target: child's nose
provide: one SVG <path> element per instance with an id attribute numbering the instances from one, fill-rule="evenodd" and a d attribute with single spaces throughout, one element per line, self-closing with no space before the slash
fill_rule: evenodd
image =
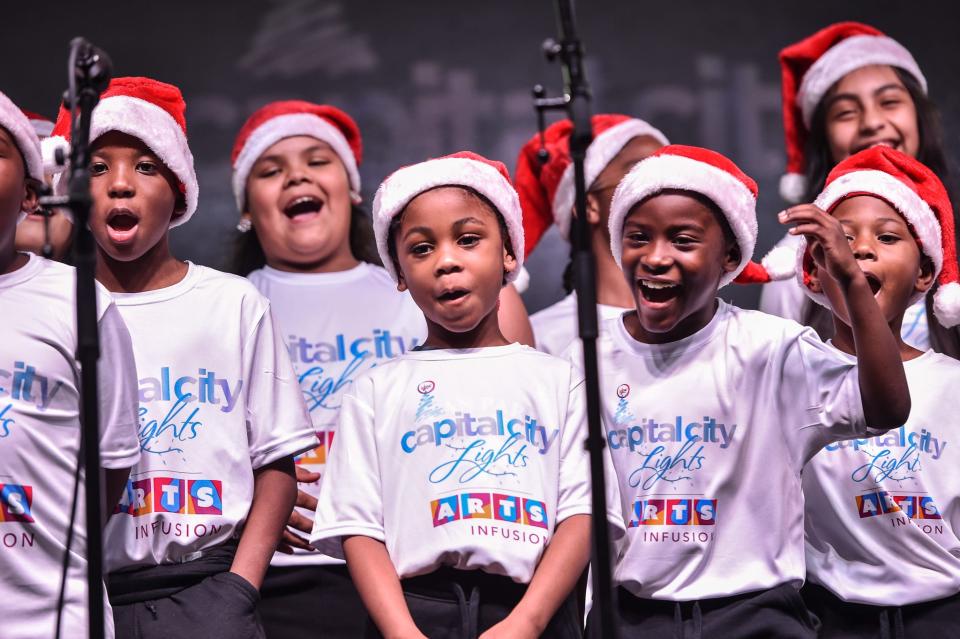
<path id="1" fill-rule="evenodd" d="M 130 171 L 125 167 L 120 166 L 115 168 L 111 174 L 111 180 L 109 188 L 109 196 L 115 198 L 127 198 L 132 197 L 135 193 L 135 189 L 132 178 L 130 180 Z"/>
<path id="2" fill-rule="evenodd" d="M 651 271 L 662 271 L 669 267 L 672 263 L 672 258 L 669 253 L 666 246 L 661 242 L 652 242 L 648 244 L 647 249 L 641 256 L 641 262 L 644 267 Z"/>
<path id="3" fill-rule="evenodd" d="M 456 271 L 462 267 L 458 256 L 458 252 L 455 247 L 444 244 L 439 244 L 436 249 L 436 270 L 439 275 Z"/>
<path id="4" fill-rule="evenodd" d="M 866 105 L 863 110 L 860 123 L 861 133 L 870 134 L 882 129 L 885 125 L 886 121 L 880 109 L 874 105 Z"/>
<path id="5" fill-rule="evenodd" d="M 875 259 L 876 255 L 876 249 L 873 242 L 864 237 L 856 237 L 851 244 L 851 249 L 854 255 L 857 260 Z"/>

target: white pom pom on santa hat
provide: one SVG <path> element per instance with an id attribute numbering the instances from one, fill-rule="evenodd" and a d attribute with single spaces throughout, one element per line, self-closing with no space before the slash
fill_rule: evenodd
<path id="1" fill-rule="evenodd" d="M 517 266 L 506 278 L 509 283 L 515 281 L 520 275 L 524 260 L 524 232 L 520 202 L 516 191 L 511 183 L 507 169 L 501 162 L 490 160 L 472 152 L 462 151 L 443 157 L 429 160 L 399 169 L 385 179 L 375 195 L 373 206 L 373 225 L 379 254 L 385 268 L 394 280 L 398 282 L 398 276 L 389 252 L 389 230 L 393 218 L 402 213 L 408 203 L 420 194 L 432 189 L 447 186 L 459 186 L 471 188 L 486 197 L 503 217 L 509 236 Z"/>
<path id="2" fill-rule="evenodd" d="M 141 140 L 177 178 L 186 206 L 184 213 L 172 219 L 170 228 L 182 225 L 190 219 L 197 209 L 199 188 L 192 155 L 188 142 L 185 116 L 186 104 L 180 91 L 176 86 L 144 77 L 122 77 L 111 80 L 107 89 L 103 92 L 91 118 L 90 137 L 91 143 L 104 134 L 115 130 Z M 44 163 L 52 173 L 58 173 L 54 155 L 57 148 L 69 148 L 71 120 L 69 111 L 61 106 L 51 137 L 46 140 Z M 64 176 L 58 175 L 54 180 L 54 191 L 62 194 L 66 188 Z M 60 172 L 67 167 L 59 167 Z"/>
<path id="3" fill-rule="evenodd" d="M 846 198 L 862 195 L 873 195 L 889 204 L 904 217 L 916 239 L 923 254 L 930 258 L 939 288 L 934 297 L 934 311 L 938 321 L 947 328 L 960 324 L 960 271 L 958 267 L 955 241 L 953 209 L 948 195 L 941 181 L 931 170 L 915 159 L 891 148 L 878 146 L 853 155 L 839 163 L 828 176 L 824 190 L 813 204 L 826 211 L 831 211 Z M 829 308 L 829 302 L 825 294 L 812 292 L 808 286 L 813 266 L 805 237 L 797 245 L 796 259 L 798 284 L 811 299 Z M 924 293 L 915 293 L 911 300 L 912 304 L 923 298 Z"/>
<path id="4" fill-rule="evenodd" d="M 916 78 L 925 94 L 927 83 L 914 58 L 905 47 L 871 26 L 855 22 L 841 22 L 829 26 L 798 42 L 783 49 L 779 55 L 782 79 L 782 108 L 787 159 L 787 172 L 780 181 L 780 194 L 789 203 L 799 203 L 807 187 L 804 176 L 807 165 L 805 147 L 813 114 L 823 97 L 836 82 L 852 71 L 871 65 L 887 65 L 903 69 Z"/>

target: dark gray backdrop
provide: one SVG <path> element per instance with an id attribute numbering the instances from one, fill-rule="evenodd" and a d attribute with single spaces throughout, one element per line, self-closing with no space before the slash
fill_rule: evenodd
<path id="1" fill-rule="evenodd" d="M 559 70 L 543 61 L 539 43 L 555 29 L 553 4 L 547 0 L 452 2 L 287 0 L 122 2 L 103 0 L 83 3 L 5 3 L 0 42 L 0 88 L 24 108 L 53 115 L 65 81 L 67 44 L 71 36 L 82 34 L 112 54 L 117 75 L 147 75 L 179 85 L 187 98 L 189 134 L 201 185 L 199 214 L 186 226 L 172 232 L 176 254 L 217 268 L 226 266 L 237 215 L 230 191 L 229 155 L 236 132 L 252 110 L 271 100 L 297 98 L 339 105 L 358 119 L 366 149 L 361 172 L 368 203 L 380 180 L 397 166 L 456 150 L 471 149 L 506 162 L 512 170 L 519 147 L 535 130 L 529 90 L 536 81 L 558 90 Z M 707 146 L 728 154 L 761 185 L 759 256 L 782 235 L 773 217 L 782 206 L 775 189 L 783 164 L 778 54 L 780 48 L 834 21 L 852 19 L 869 22 L 904 43 L 915 55 L 943 112 L 951 154 L 957 156 L 960 101 L 957 33 L 960 21 L 953 3 L 926 1 L 697 2 L 677 0 L 667 3 L 596 0 L 578 3 L 581 34 L 588 51 L 588 73 L 595 93 L 594 110 L 633 114 L 648 119 L 676 142 Z M 525 297 L 532 313 L 561 296 L 560 271 L 566 261 L 566 246 L 552 231 L 528 262 L 534 282 Z M 756 304 L 758 290 L 727 287 L 723 295 L 747 306 Z"/>

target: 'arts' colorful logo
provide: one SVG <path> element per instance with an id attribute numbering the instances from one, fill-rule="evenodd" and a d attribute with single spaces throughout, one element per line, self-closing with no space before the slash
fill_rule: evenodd
<path id="1" fill-rule="evenodd" d="M 545 502 L 501 493 L 471 492 L 452 495 L 431 501 L 431 512 L 434 527 L 442 526 L 456 521 L 474 519 L 490 519 L 546 529 L 548 528 L 548 517 Z"/>
<path id="2" fill-rule="evenodd" d="M 856 496 L 857 509 L 860 518 L 874 517 L 880 515 L 896 513 L 901 514 L 911 519 L 943 519 L 941 514 L 930 495 L 892 494 L 882 490 Z"/>
<path id="3" fill-rule="evenodd" d="M 0 484 L 0 523 L 9 522 L 33 523 L 35 521 L 32 514 L 33 488 L 27 485 L 7 484 Z"/>
<path id="4" fill-rule="evenodd" d="M 132 481 L 129 481 L 121 501 L 115 509 L 113 514 L 127 514 L 137 517 L 153 513 L 163 513 L 189 515 L 219 515 L 223 514 L 222 485 L 221 480 L 197 479 L 184 479 L 168 477 L 155 477 Z"/>
<path id="5" fill-rule="evenodd" d="M 295 464 L 316 465 L 325 465 L 329 449 L 332 444 L 335 433 L 332 431 L 316 431 L 316 436 L 321 443 L 315 448 L 300 455 L 295 458 Z"/>
<path id="6" fill-rule="evenodd" d="M 629 529 L 641 526 L 714 526 L 716 522 L 718 499 L 712 499 L 690 498 L 691 499 L 658 499 L 636 500 L 633 506 L 633 516 L 628 524 Z"/>

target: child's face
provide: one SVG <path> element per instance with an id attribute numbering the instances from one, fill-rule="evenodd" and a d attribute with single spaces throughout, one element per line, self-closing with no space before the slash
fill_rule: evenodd
<path id="1" fill-rule="evenodd" d="M 735 269 L 739 262 L 737 247 L 727 237 L 713 210 L 697 198 L 679 191 L 667 191 L 649 198 L 633 208 L 626 219 L 622 239 L 622 270 L 633 291 L 641 335 L 634 335 L 643 341 L 661 343 L 681 339 L 706 325 L 713 313 L 714 301 L 721 277 Z"/>
<path id="2" fill-rule="evenodd" d="M 350 256 L 349 238 L 351 211 L 349 176 L 339 157 L 327 143 L 308 136 L 298 136 L 280 140 L 265 151 L 253 166 L 246 183 L 247 210 L 244 215 L 250 215 L 269 264 L 308 265 L 326 262 L 342 253 Z"/>
<path id="3" fill-rule="evenodd" d="M 880 308 L 888 323 L 900 319 L 910 303 L 910 299 L 916 292 L 925 292 L 933 283 L 932 265 L 922 254 L 903 217 L 885 201 L 871 196 L 856 196 L 843 200 L 831 214 L 839 220 L 847 236 L 854 255 L 866 276 Z M 826 272 L 814 272 L 811 288 L 826 295 L 830 302 L 835 316 L 849 326 L 849 318 L 843 296 L 836 282 Z"/>
<path id="4" fill-rule="evenodd" d="M 16 235 L 16 246 L 17 250 L 40 254 L 46 239 L 45 226 L 46 221 L 43 215 L 37 214 L 30 214 L 17 226 Z M 49 237 L 54 259 L 63 259 L 68 253 L 72 243 L 73 225 L 68 217 L 58 210 L 54 210 L 49 218 Z"/>
<path id="5" fill-rule="evenodd" d="M 6 129 L 0 126 L 0 247 L 12 247 L 18 219 L 21 211 L 31 211 L 36 209 L 38 201 L 38 190 L 35 181 L 27 177 L 24 160 L 15 140 Z"/>
<path id="6" fill-rule="evenodd" d="M 441 187 L 418 195 L 406 207 L 394 236 L 400 277 L 400 290 L 408 290 L 428 321 L 454 333 L 465 333 L 475 328 L 491 313 L 495 313 L 505 274 L 516 269 L 516 260 L 507 252 L 496 214 L 474 195 L 456 187 Z"/>
<path id="7" fill-rule="evenodd" d="M 90 228 L 101 250 L 115 260 L 126 262 L 139 259 L 156 246 L 166 237 L 170 223 L 174 216 L 183 213 L 177 178 L 142 141 L 132 136 L 112 130 L 99 138 L 93 144 L 90 162 L 92 207 L 90 221 Z"/>
<path id="8" fill-rule="evenodd" d="M 890 66 L 882 65 L 873 65 L 858 69 L 844 76 L 824 98 L 826 102 L 825 121 L 827 137 L 832 158 L 837 163 L 858 152 L 876 145 L 887 145 L 915 158 L 919 149 L 919 136 L 916 107 L 907 89 Z"/>

